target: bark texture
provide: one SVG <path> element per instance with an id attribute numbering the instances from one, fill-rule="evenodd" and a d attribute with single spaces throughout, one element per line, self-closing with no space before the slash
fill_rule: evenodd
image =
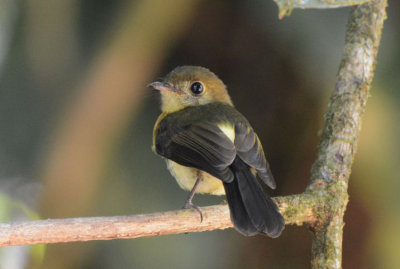
<path id="1" fill-rule="evenodd" d="M 328 105 L 328 110 L 325 116 L 325 124 L 319 146 L 317 158 L 312 168 L 311 182 L 306 191 L 324 200 L 320 217 L 312 227 L 314 234 L 312 250 L 312 268 L 341 268 L 343 228 L 344 224 L 343 218 L 348 200 L 348 184 L 352 165 L 356 151 L 358 139 L 361 128 L 362 117 L 364 113 L 374 73 L 379 45 L 384 21 L 386 17 L 387 0 L 376 0 L 359 6 L 353 7 L 350 13 L 346 34 L 346 39 L 343 57 L 339 69 L 335 88 Z"/>

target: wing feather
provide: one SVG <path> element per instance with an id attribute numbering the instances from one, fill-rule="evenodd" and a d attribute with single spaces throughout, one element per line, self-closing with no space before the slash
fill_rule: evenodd
<path id="1" fill-rule="evenodd" d="M 260 179 L 266 184 L 273 189 L 276 189 L 276 184 L 270 169 L 269 164 L 266 159 L 261 143 L 258 137 L 251 127 L 244 125 L 246 124 L 238 123 L 235 127 L 235 145 L 237 150 L 237 154 L 245 163 L 251 167 L 255 168 Z"/>
<path id="2" fill-rule="evenodd" d="M 246 119 L 236 110 L 231 106 L 216 103 L 202 106 L 198 106 L 187 108 L 169 115 L 163 116 L 156 128 L 155 133 L 155 149 L 157 153 L 180 164 L 185 166 L 194 167 L 207 172 L 225 182 L 231 182 L 233 179 L 233 174 L 229 167 L 232 163 L 237 155 L 248 165 L 256 170 L 258 176 L 265 184 L 274 189 L 276 185 L 267 161 L 261 144 L 257 136 Z M 232 128 L 234 135 L 234 141 L 231 140 L 218 125 L 222 125 L 226 128 Z"/>
<path id="3" fill-rule="evenodd" d="M 236 156 L 236 150 L 234 145 L 224 133 L 214 124 L 206 122 L 199 122 L 182 127 L 181 131 L 168 135 L 157 134 L 156 143 L 156 149 L 159 154 L 180 164 L 187 166 L 194 167 L 207 172 L 225 182 L 231 182 L 233 179 L 233 175 L 229 168 Z"/>

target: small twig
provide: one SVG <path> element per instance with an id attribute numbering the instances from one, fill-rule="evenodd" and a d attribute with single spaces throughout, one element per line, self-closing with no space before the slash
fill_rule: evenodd
<path id="1" fill-rule="evenodd" d="M 290 15 L 293 9 L 297 8 L 304 9 L 324 9 L 344 7 L 363 4 L 373 0 L 273 0 L 278 5 L 279 9 L 279 18 Z"/>
<path id="2" fill-rule="evenodd" d="M 45 243 L 75 242 L 80 241 L 121 239 L 156 236 L 162 235 L 206 231 L 218 229 L 224 229 L 232 227 L 229 214 L 229 210 L 227 205 L 215 205 L 201 208 L 204 218 L 200 223 L 200 216 L 197 210 L 181 210 L 139 215 L 124 216 L 54 219 L 9 223 L 4 223 L 0 224 L 0 247 L 20 245 L 27 245 Z M 295 195 L 291 196 L 275 198 L 288 224 L 301 224 L 304 222 L 312 222 L 316 219 L 313 211 L 315 206 L 316 201 L 312 197 L 305 195 Z"/>

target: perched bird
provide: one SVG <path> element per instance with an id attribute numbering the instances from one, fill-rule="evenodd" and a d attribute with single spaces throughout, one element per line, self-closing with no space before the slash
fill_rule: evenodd
<path id="1" fill-rule="evenodd" d="M 184 208 L 196 208 L 202 216 L 201 210 L 191 202 L 195 192 L 217 195 L 226 195 L 232 221 L 236 230 L 243 234 L 248 236 L 260 233 L 273 237 L 278 237 L 284 228 L 284 220 L 276 205 L 263 190 L 256 177 L 274 190 L 276 185 L 263 151 L 260 141 L 245 117 L 235 109 L 224 84 L 217 76 L 206 68 L 194 66 L 182 66 L 176 68 L 160 81 L 154 82 L 147 85 L 161 92 L 161 107 L 162 113 L 156 121 L 153 134 L 153 150 L 166 159 L 168 169 L 175 178 L 181 188 L 191 191 L 186 201 Z"/>

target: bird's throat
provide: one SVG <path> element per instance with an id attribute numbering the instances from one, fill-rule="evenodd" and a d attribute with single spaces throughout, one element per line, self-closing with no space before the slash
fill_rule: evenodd
<path id="1" fill-rule="evenodd" d="M 165 92 L 161 92 L 161 108 L 162 112 L 171 113 L 181 110 L 186 107 L 184 102 L 182 102 L 182 98 L 177 94 L 175 93 Z"/>

